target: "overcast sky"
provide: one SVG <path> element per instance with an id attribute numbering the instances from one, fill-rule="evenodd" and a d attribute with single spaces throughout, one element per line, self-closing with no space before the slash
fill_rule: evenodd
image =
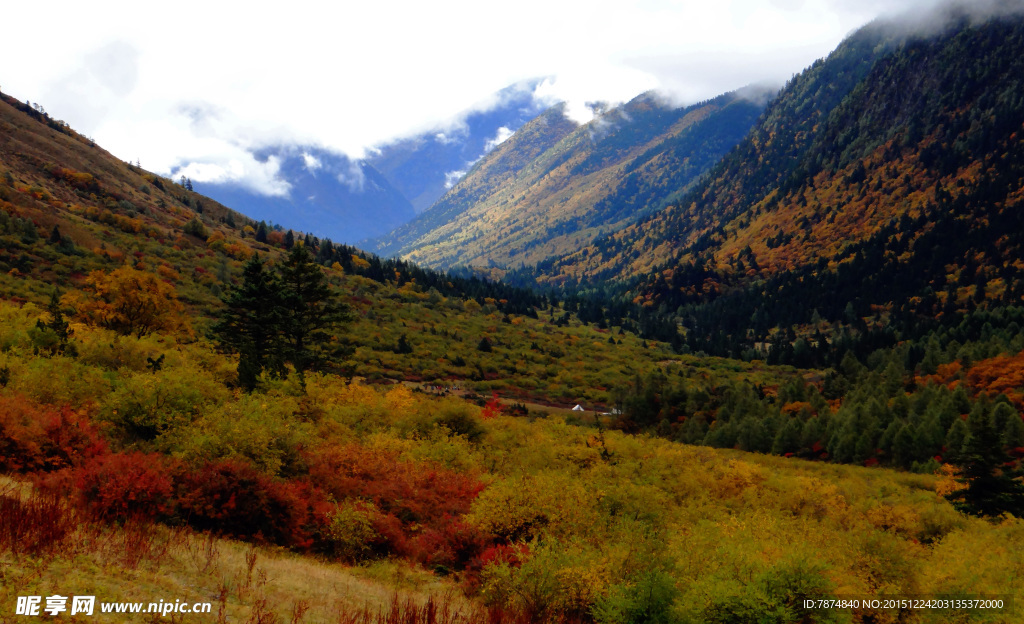
<path id="1" fill-rule="evenodd" d="M 434 127 L 515 81 L 552 75 L 543 94 L 570 102 L 577 117 L 585 118 L 585 101 L 624 101 L 648 89 L 661 89 L 686 104 L 752 83 L 782 82 L 834 48 L 845 35 L 879 15 L 933 7 L 938 0 L 589 0 L 581 3 L 556 0 L 472 0 L 234 3 L 184 1 L 179 3 L 101 2 L 6 3 L 3 12 L 7 26 L 0 41 L 0 89 L 20 99 L 36 102 L 124 160 L 140 160 L 144 168 L 167 174 L 188 163 L 209 178 L 234 179 L 263 192 L 279 191 L 272 166 L 254 161 L 250 152 L 262 146 L 284 143 L 312 144 L 358 157 L 375 144 Z"/>

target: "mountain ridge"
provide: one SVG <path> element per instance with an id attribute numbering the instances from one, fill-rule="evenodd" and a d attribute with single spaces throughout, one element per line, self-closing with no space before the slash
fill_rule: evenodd
<path id="1" fill-rule="evenodd" d="M 479 162 L 453 189 L 417 219 L 375 242 L 372 249 L 385 255 L 400 255 L 420 264 L 444 269 L 466 264 L 481 268 L 529 264 L 579 248 L 603 232 L 611 231 L 662 206 L 669 187 L 686 188 L 741 137 L 762 109 L 764 98 L 755 93 L 744 95 L 734 92 L 692 106 L 678 107 L 649 92 L 621 106 L 600 110 L 595 120 L 580 126 L 566 122 L 561 106 L 553 109 L 528 124 L 494 152 Z"/>

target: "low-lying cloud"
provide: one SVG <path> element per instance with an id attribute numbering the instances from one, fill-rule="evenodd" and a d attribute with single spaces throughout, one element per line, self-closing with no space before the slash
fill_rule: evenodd
<path id="1" fill-rule="evenodd" d="M 233 5 L 184 0 L 169 11 L 158 6 L 107 0 L 91 3 L 56 0 L 48 6 L 45 45 L 33 28 L 9 28 L 0 41 L 4 91 L 22 100 L 34 100 L 126 161 L 139 159 L 146 168 L 168 175 L 181 168 L 281 195 L 289 187 L 272 165 L 251 155 L 271 145 L 312 145 L 357 159 L 388 141 L 428 131 L 439 141 L 451 140 L 464 130 L 452 114 L 475 106 L 484 111 L 507 85 L 518 84 L 548 103 L 564 100 L 567 117 L 583 124 L 595 118 L 594 102 L 619 103 L 654 88 L 681 103 L 695 102 L 760 81 L 780 84 L 833 49 L 845 35 L 883 13 L 927 13 L 939 0 L 735 0 L 727 4 L 690 0 L 593 0 L 583 12 L 570 3 L 520 0 L 514 9 L 470 0 L 441 0 L 431 3 L 323 3 L 312 0 L 296 0 L 280 11 L 239 11 Z M 1020 2 L 981 0 L 965 4 L 976 18 L 1019 10 Z M 38 23 L 38 7 L 22 1 L 3 8 L 7 24 Z M 530 33 L 518 46 L 493 36 L 496 22 L 508 33 Z M 352 171 L 345 173 L 348 183 L 359 185 L 359 177 Z M 551 77 L 539 86 L 528 81 L 535 76 Z"/>
<path id="2" fill-rule="evenodd" d="M 445 172 L 445 188 L 450 189 L 462 178 L 467 174 L 467 170 L 456 170 L 456 171 Z"/>
<path id="3" fill-rule="evenodd" d="M 277 156 L 270 156 L 261 162 L 247 152 L 234 158 L 215 162 L 195 161 L 181 167 L 174 168 L 172 173 L 173 177 L 184 176 L 195 182 L 215 184 L 233 184 L 247 189 L 257 194 L 269 196 L 288 196 L 292 186 L 280 177 L 281 161 Z"/>
<path id="4" fill-rule="evenodd" d="M 354 160 L 349 160 L 347 169 L 344 169 L 336 174 L 337 180 L 348 187 L 351 192 L 355 193 L 363 191 L 366 180 L 366 176 L 360 163 Z"/>
<path id="5" fill-rule="evenodd" d="M 492 138 L 487 140 L 485 143 L 484 148 L 485 153 L 488 153 L 492 151 L 499 145 L 511 137 L 515 133 L 507 127 L 503 126 L 498 128 L 496 135 Z"/>

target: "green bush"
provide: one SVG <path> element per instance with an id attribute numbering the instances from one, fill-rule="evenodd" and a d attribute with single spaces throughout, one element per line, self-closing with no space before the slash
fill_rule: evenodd
<path id="1" fill-rule="evenodd" d="M 206 407 L 197 419 L 162 439 L 162 445 L 169 451 L 193 465 L 220 460 L 243 459 L 265 474 L 288 476 L 302 471 L 298 448 L 312 439 L 308 423 L 296 422 L 293 401 L 257 395 L 243 395 L 236 400 Z"/>
<path id="2" fill-rule="evenodd" d="M 359 501 L 345 501 L 337 506 L 335 511 L 328 515 L 328 522 L 323 531 L 324 542 L 330 554 L 352 563 L 366 559 L 371 553 L 372 542 L 379 536 L 373 526 L 373 518 L 378 513 L 372 503 Z"/>
<path id="3" fill-rule="evenodd" d="M 34 358 L 27 361 L 24 365 L 13 370 L 9 387 L 16 392 L 20 392 L 41 403 L 61 405 L 68 404 L 75 408 L 102 400 L 110 390 L 110 380 L 100 371 L 65 356 L 57 356 L 49 358 Z"/>
<path id="4" fill-rule="evenodd" d="M 204 411 L 226 399 L 227 391 L 199 369 L 187 365 L 161 369 L 155 372 L 128 372 L 116 389 L 104 400 L 103 417 L 120 428 L 129 440 L 153 441 L 163 434 L 173 430 L 177 436 L 178 430 L 191 424 Z"/>
<path id="5" fill-rule="evenodd" d="M 608 593 L 597 600 L 592 610 L 593 618 L 600 624 L 669 624 L 675 621 L 672 611 L 673 604 L 679 593 L 674 580 L 669 574 L 660 570 L 648 570 L 629 583 L 616 584 L 609 588 Z"/>

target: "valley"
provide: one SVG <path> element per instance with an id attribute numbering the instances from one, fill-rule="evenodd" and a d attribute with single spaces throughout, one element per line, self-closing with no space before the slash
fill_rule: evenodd
<path id="1" fill-rule="evenodd" d="M 209 602 L 210 622 L 396 623 L 1016 622 L 1024 592 L 1024 284 L 1021 252 L 1024 20 L 1013 12 L 983 18 L 941 8 L 943 28 L 923 34 L 882 19 L 864 27 L 777 91 L 742 90 L 680 108 L 649 92 L 577 124 L 560 104 L 542 108 L 532 82 L 503 93 L 503 107 L 469 113 L 460 143 L 432 131 L 381 150 L 363 172 L 383 195 L 363 197 L 365 223 L 389 230 L 335 241 L 315 228 L 328 222 L 267 200 L 266 213 L 252 214 L 117 156 L 38 107 L 0 93 L 0 620 L 18 620 L 22 596 L 96 596 L 98 602 Z M 867 605 L 823 610 L 816 600 L 993 598 L 1005 608 L 921 610 Z M 355 161 L 317 151 L 318 170 L 298 152 L 279 153 L 295 175 L 336 192 L 334 175 Z M 98 621 L 154 622 L 163 618 L 141 613 L 96 616 Z M 440 174 L 468 162 L 447 188 Z M 386 207 L 399 206 L 404 218 L 388 222 Z"/>

